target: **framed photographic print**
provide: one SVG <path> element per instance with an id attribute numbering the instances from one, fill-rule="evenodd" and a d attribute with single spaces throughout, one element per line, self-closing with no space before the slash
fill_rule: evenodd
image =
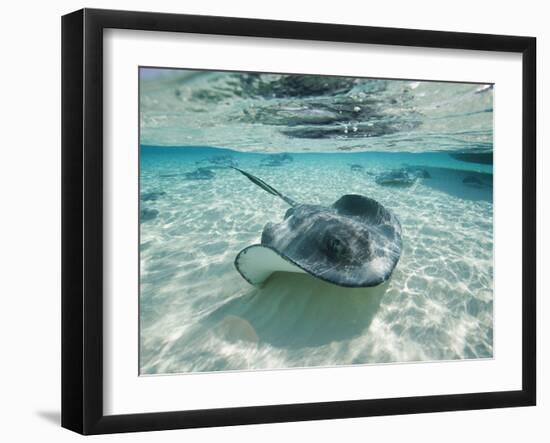
<path id="1" fill-rule="evenodd" d="M 536 395 L 536 273 L 535 38 L 216 17 L 84 9 L 62 17 L 63 290 L 62 295 L 62 426 L 84 434 L 92 434 L 535 405 Z"/>

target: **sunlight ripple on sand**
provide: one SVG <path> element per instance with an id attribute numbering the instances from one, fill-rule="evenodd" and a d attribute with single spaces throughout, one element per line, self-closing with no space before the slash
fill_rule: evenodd
<path id="1" fill-rule="evenodd" d="M 143 374 L 317 366 L 493 357 L 493 272 L 492 199 L 476 198 L 483 190 L 462 189 L 463 184 L 457 179 L 452 192 L 420 180 L 410 188 L 389 188 L 377 185 L 369 174 L 349 172 L 349 157 L 340 153 L 326 162 L 321 155 L 305 155 L 282 167 L 263 167 L 256 157 L 241 154 L 239 164 L 297 201 L 328 205 L 344 194 L 355 193 L 375 198 L 398 215 L 403 227 L 403 254 L 391 281 L 382 293 L 362 289 L 346 290 L 301 275 L 275 274 L 263 290 L 250 286 L 233 268 L 233 259 L 242 248 L 259 242 L 263 226 L 268 222 L 281 220 L 287 208 L 286 204 L 258 188 L 232 169 L 217 169 L 212 180 L 185 180 L 181 173 L 195 170 L 197 159 L 161 161 L 145 159 L 140 192 L 164 191 L 166 195 L 141 205 L 158 211 L 158 216 L 141 224 L 141 328 L 140 369 Z M 363 158 L 366 169 L 376 172 L 402 163 L 401 157 L 381 155 Z M 443 161 L 426 157 L 424 164 L 441 167 L 454 161 L 447 156 Z"/>

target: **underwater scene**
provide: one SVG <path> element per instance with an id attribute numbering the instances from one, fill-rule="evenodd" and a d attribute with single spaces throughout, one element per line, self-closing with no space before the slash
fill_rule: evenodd
<path id="1" fill-rule="evenodd" d="M 275 369 L 493 358 L 493 85 L 483 84 L 302 75 L 140 68 L 140 216 L 139 373 L 143 375 Z"/>

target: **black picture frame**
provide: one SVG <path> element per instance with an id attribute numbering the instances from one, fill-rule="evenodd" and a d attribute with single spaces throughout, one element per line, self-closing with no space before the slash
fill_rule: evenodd
<path id="1" fill-rule="evenodd" d="M 141 12 L 83 9 L 64 16 L 62 20 L 62 426 L 82 434 L 95 434 L 310 420 L 524 406 L 536 405 L 536 38 L 525 37 L 309 23 Z M 102 148 L 103 128 L 103 31 L 109 28 L 326 41 L 521 53 L 523 66 L 522 91 L 523 225 L 522 312 L 522 390 L 491 392 L 298 404 L 289 404 L 122 415 L 103 415 L 103 301 L 102 297 L 103 271 L 103 152 Z"/>

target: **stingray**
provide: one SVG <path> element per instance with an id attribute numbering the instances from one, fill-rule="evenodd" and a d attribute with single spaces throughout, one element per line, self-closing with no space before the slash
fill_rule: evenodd
<path id="1" fill-rule="evenodd" d="M 261 285 L 275 272 L 290 272 L 307 273 L 314 277 L 339 286 L 348 287 L 371 287 L 380 285 L 390 278 L 399 260 L 402 248 L 401 225 L 396 216 L 374 199 L 361 195 L 344 195 L 331 205 L 327 206 L 299 203 L 281 193 L 260 179 L 238 168 L 234 168 L 262 189 L 286 202 L 290 207 L 285 213 L 283 221 L 279 223 L 267 223 L 263 230 L 260 244 L 250 245 L 238 253 L 234 263 L 236 268 L 243 278 L 253 285 Z"/>
<path id="2" fill-rule="evenodd" d="M 165 195 L 166 195 L 166 192 L 160 191 L 153 191 L 151 192 L 146 192 L 141 194 L 141 200 L 145 202 L 154 201 L 158 200 Z"/>
<path id="3" fill-rule="evenodd" d="M 159 211 L 155 209 L 143 208 L 140 211 L 140 221 L 143 222 L 149 221 L 154 219 L 159 215 Z"/>
<path id="4" fill-rule="evenodd" d="M 195 170 L 191 172 L 185 173 L 184 176 L 186 180 L 209 180 L 215 177 L 215 173 L 211 170 L 208 168 L 200 167 Z"/>
<path id="5" fill-rule="evenodd" d="M 473 187 L 480 188 L 491 187 L 491 184 L 489 184 L 485 182 L 481 179 L 481 176 L 477 176 L 473 174 L 469 174 L 463 178 L 462 183 L 468 186 Z"/>
<path id="6" fill-rule="evenodd" d="M 261 160 L 260 165 L 263 166 L 274 167 L 283 166 L 294 161 L 293 157 L 289 154 L 285 153 L 279 154 L 271 154 Z"/>
<path id="7" fill-rule="evenodd" d="M 375 177 L 375 182 L 380 185 L 385 186 L 402 187 L 406 187 L 411 186 L 417 181 L 417 177 L 407 171 L 403 169 L 398 169 L 385 172 Z"/>
<path id="8" fill-rule="evenodd" d="M 350 170 L 354 172 L 361 172 L 365 169 L 364 168 L 362 165 L 358 164 L 350 164 Z"/>
<path id="9" fill-rule="evenodd" d="M 211 169 L 220 169 L 230 167 L 234 167 L 238 166 L 238 162 L 230 155 L 214 155 L 196 162 L 198 164 L 203 164 L 205 163 L 209 165 L 208 168 Z"/>
<path id="10" fill-rule="evenodd" d="M 425 169 L 420 167 L 408 166 L 404 168 L 401 169 L 405 172 L 410 175 L 411 175 L 416 178 L 423 179 L 428 179 L 432 178 L 430 172 Z"/>

